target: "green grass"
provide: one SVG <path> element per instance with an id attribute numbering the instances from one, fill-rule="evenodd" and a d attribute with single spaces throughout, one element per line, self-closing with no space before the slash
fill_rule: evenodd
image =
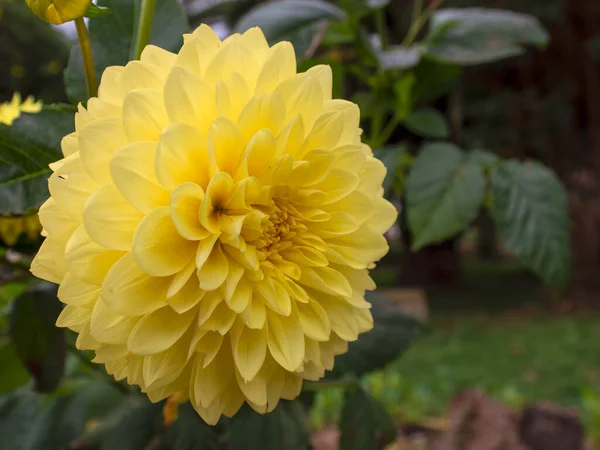
<path id="1" fill-rule="evenodd" d="M 547 400 L 570 406 L 582 406 L 583 392 L 587 387 L 597 391 L 600 387 L 600 352 L 596 345 L 600 340 L 600 316 L 584 316 L 562 317 L 549 313 L 547 304 L 540 304 L 540 285 L 535 279 L 515 266 L 492 264 L 468 264 L 465 280 L 459 289 L 432 289 L 428 291 L 432 316 L 429 333 L 414 344 L 409 351 L 382 371 L 372 374 L 365 378 L 365 383 L 396 417 L 409 421 L 418 421 L 424 417 L 441 416 L 446 412 L 451 398 L 463 389 L 478 388 L 515 409 L 530 401 Z M 312 422 L 316 427 L 338 418 L 343 393 L 338 390 L 319 393 Z"/>

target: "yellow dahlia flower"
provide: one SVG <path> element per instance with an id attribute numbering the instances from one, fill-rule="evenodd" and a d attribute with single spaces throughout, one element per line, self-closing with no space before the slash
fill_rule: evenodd
<path id="1" fill-rule="evenodd" d="M 84 16 L 92 2 L 92 0 L 25 0 L 27 5 L 37 16 L 46 21 L 53 24 L 61 24 Z"/>
<path id="2" fill-rule="evenodd" d="M 199 414 L 211 425 L 223 414 L 232 417 L 245 401 L 261 414 L 273 410 L 281 398 L 292 399 L 299 394 L 303 379 L 317 380 L 333 367 L 335 355 L 346 351 L 348 343 L 373 326 L 369 303 L 364 300 L 364 290 L 376 288 L 367 271 L 389 250 L 383 234 L 397 218 L 395 208 L 383 198 L 384 166 L 361 141 L 358 106 L 344 100 L 331 100 L 332 78 L 329 66 L 319 66 L 297 75 L 293 47 L 286 41 L 270 47 L 258 27 L 222 41 L 204 24 L 186 38 L 178 55 L 148 45 L 139 60 L 122 67 L 108 67 L 102 77 L 98 98 L 93 98 L 75 115 L 76 131 L 62 139 L 63 159 L 53 164 L 49 185 L 51 197 L 40 209 L 40 218 L 47 237 L 31 267 L 35 276 L 60 284 L 59 299 L 67 305 L 56 323 L 79 333 L 78 348 L 95 350 L 96 358 L 116 379 L 139 385 L 154 402 L 179 392 L 188 397 Z"/>
<path id="3" fill-rule="evenodd" d="M 23 103 L 19 92 L 15 92 L 10 102 L 7 102 L 0 104 L 0 123 L 11 126 L 15 120 L 20 117 L 21 112 L 30 113 L 35 113 L 40 112 L 42 108 L 42 104 L 41 100 L 36 102 L 32 96 L 27 97 Z"/>

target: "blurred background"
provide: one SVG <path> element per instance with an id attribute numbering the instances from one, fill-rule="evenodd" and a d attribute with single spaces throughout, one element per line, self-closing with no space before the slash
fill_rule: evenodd
<path id="1" fill-rule="evenodd" d="M 284 15 L 267 17 L 284 38 L 293 36 L 301 71 L 317 64 L 330 64 L 334 73 L 334 98 L 350 99 L 360 105 L 365 138 L 388 165 L 387 194 L 399 206 L 400 221 L 388 234 L 391 251 L 372 273 L 380 292 L 426 328 L 401 357 L 363 378 L 369 392 L 389 410 L 399 433 L 387 449 L 478 450 L 561 450 L 600 449 L 600 261 L 600 2 L 596 0 L 342 0 L 329 2 L 343 17 L 332 13 L 296 18 L 292 29 L 286 28 Z M 440 140 L 467 150 L 486 150 L 486 157 L 536 161 L 551 169 L 560 183 L 568 210 L 567 231 L 555 234 L 566 242 L 567 250 L 554 242 L 552 232 L 523 231 L 520 251 L 485 206 L 468 215 L 468 227 L 457 227 L 440 215 L 436 227 L 451 229 L 416 246 L 415 230 L 406 214 L 408 185 L 419 184 L 410 170 L 426 142 Z M 76 38 L 72 25 L 50 26 L 32 15 L 21 0 L 0 0 L 0 102 L 9 101 L 15 91 L 41 99 L 47 104 L 78 99 L 65 86 L 63 74 Z M 39 242 L 35 222 L 25 225 L 30 209 L 0 218 L 0 323 L 8 331 L 12 304 L 30 282 L 25 269 Z M 420 28 L 414 26 L 416 2 L 424 13 L 442 8 L 483 8 L 527 14 L 489 22 L 489 30 L 473 25 L 446 47 L 433 45 L 427 15 Z M 218 1 L 183 0 L 183 6 L 191 28 L 207 21 L 224 39 L 265 2 L 257 0 Z M 344 390 L 333 388 L 314 395 L 308 424 L 314 450 L 338 449 Z M 12 426 L 8 416 L 16 407 L 0 397 L 0 437 Z M 563 219 L 540 213 L 534 226 L 550 229 Z M 539 262 L 523 261 L 527 246 L 546 249 Z M 80 371 L 81 358 L 71 355 L 67 360 L 66 374 Z M 526 187 L 544 197 L 551 189 L 543 184 Z M 425 56 L 414 56 L 426 34 L 429 48 Z M 0 367 L 4 377 L 24 369 L 6 364 Z M 567 272 L 570 259 L 570 278 L 564 283 L 557 279 Z"/>

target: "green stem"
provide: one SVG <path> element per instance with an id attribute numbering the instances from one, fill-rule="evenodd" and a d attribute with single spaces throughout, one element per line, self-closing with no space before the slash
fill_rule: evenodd
<path id="1" fill-rule="evenodd" d="M 380 37 L 381 41 L 382 50 L 386 50 L 388 46 L 388 40 L 386 27 L 385 22 L 385 17 L 384 8 L 380 8 L 376 10 L 375 15 L 376 25 L 377 31 Z"/>
<path id="2" fill-rule="evenodd" d="M 378 140 L 376 148 L 384 146 L 389 140 L 392 134 L 397 127 L 401 121 L 398 116 L 394 115 L 386 125 L 378 136 Z"/>
<path id="3" fill-rule="evenodd" d="M 402 43 L 402 47 L 409 47 L 413 44 L 419 33 L 429 20 L 439 6 L 441 6 L 444 0 L 440 0 L 435 3 L 434 6 L 428 8 L 422 13 L 422 0 L 415 0 L 411 25 L 407 34 Z"/>
<path id="4" fill-rule="evenodd" d="M 88 31 L 84 21 L 82 17 L 75 19 L 75 23 L 81 50 L 85 74 L 88 98 L 95 97 L 97 96 L 97 88 L 96 77 L 92 52 Z"/>
<path id="5" fill-rule="evenodd" d="M 146 45 L 148 44 L 150 39 L 153 19 L 156 2 L 156 0 L 142 0 L 141 5 L 141 10 L 137 32 L 134 49 L 133 59 L 140 59 L 141 54 Z"/>

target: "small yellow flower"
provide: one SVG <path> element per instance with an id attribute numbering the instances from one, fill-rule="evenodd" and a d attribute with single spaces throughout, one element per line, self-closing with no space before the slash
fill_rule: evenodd
<path id="1" fill-rule="evenodd" d="M 332 99 L 332 75 L 329 66 L 316 66 L 304 73 L 297 73 L 293 47 L 288 41 L 269 47 L 259 28 L 221 40 L 205 24 L 186 37 L 178 55 L 149 45 L 139 60 L 122 67 L 108 67 L 102 77 L 98 98 L 90 98 L 87 109 L 80 106 L 75 118 L 76 131 L 62 139 L 63 159 L 51 165 L 54 173 L 49 180 L 50 198 L 39 211 L 46 238 L 31 267 L 34 275 L 59 284 L 58 297 L 66 305 L 56 324 L 78 332 L 77 348 L 95 350 L 96 358 L 116 379 L 139 385 L 153 402 L 180 393 L 210 425 L 222 415 L 233 416 L 245 401 L 260 414 L 272 411 L 280 400 L 298 397 L 304 379 L 317 380 L 334 367 L 334 356 L 346 351 L 348 343 L 372 328 L 373 321 L 364 292 L 376 288 L 368 273 L 389 248 L 383 234 L 395 222 L 397 211 L 383 196 L 382 182 L 387 170 L 361 140 L 358 106 L 348 101 Z"/>
<path id="2" fill-rule="evenodd" d="M 26 3 L 31 10 L 39 17 L 44 20 L 53 24 L 61 24 L 84 16 L 93 0 L 26 0 Z"/>
<path id="3" fill-rule="evenodd" d="M 10 125 L 18 118 L 22 112 L 29 113 L 36 113 L 41 111 L 42 107 L 42 101 L 40 100 L 36 102 L 32 96 L 27 97 L 24 102 L 21 102 L 21 97 L 19 92 L 15 92 L 10 102 L 0 104 L 0 123 L 11 126 Z"/>
<path id="4" fill-rule="evenodd" d="M 39 219 L 37 215 L 30 215 L 28 216 L 0 216 L 0 241 L 9 246 L 14 245 L 22 234 L 26 234 L 29 239 L 34 239 L 38 237 L 42 228 Z"/>

